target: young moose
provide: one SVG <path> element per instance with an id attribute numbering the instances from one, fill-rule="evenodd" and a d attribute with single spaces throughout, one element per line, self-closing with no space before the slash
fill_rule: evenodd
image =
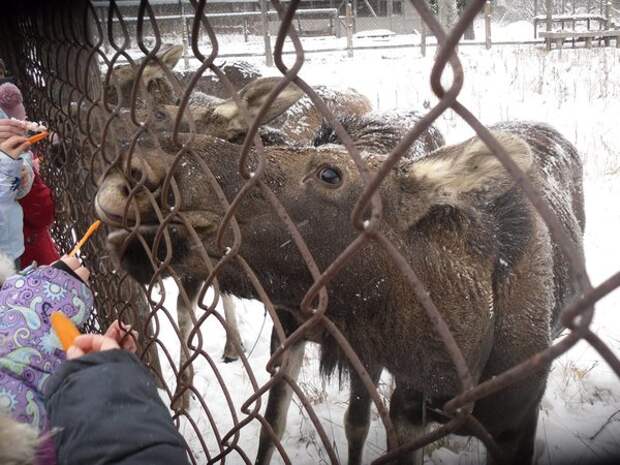
<path id="1" fill-rule="evenodd" d="M 147 92 L 138 92 L 137 109 L 137 121 L 142 121 L 156 139 L 172 133 L 179 109 L 178 102 L 180 96 L 174 91 L 180 87 L 177 73 L 171 72 L 183 54 L 183 46 L 166 45 L 156 54 L 156 58 L 145 65 L 138 90 Z M 179 130 L 188 131 L 190 115 L 197 133 L 205 134 L 238 143 L 242 142 L 248 130 L 247 121 L 233 98 L 221 98 L 222 83 L 209 74 L 201 77 L 192 94 Z M 322 117 L 310 99 L 295 84 L 289 84 L 273 103 L 263 118 L 259 133 L 265 145 L 309 144 L 321 124 Z M 238 97 L 246 104 L 250 118 L 254 117 L 268 95 L 281 79 L 276 77 L 259 78 L 251 69 L 240 68 L 234 64 L 220 68 L 238 90 Z M 189 356 L 186 346 L 194 319 L 193 309 L 203 285 L 203 279 L 190 275 L 184 275 L 181 284 L 187 293 L 188 301 L 180 294 L 177 303 L 178 322 L 181 340 L 180 365 L 184 366 Z M 117 104 L 122 108 L 121 114 L 126 114 L 131 103 L 131 96 L 142 60 L 136 60 L 134 65 L 128 64 L 115 67 L 111 72 L 108 81 L 108 98 L 110 103 Z M 354 118 L 369 112 L 371 108 L 369 100 L 354 90 L 334 91 L 323 86 L 314 89 L 335 115 L 347 115 Z M 242 346 L 232 299 L 228 294 L 222 294 L 222 303 L 228 328 L 223 357 L 224 361 L 235 361 L 239 356 Z M 191 364 L 184 368 L 180 376 L 183 385 L 191 385 L 193 377 L 193 368 Z M 179 398 L 178 404 L 185 408 L 189 407 L 189 391 Z M 154 104 L 154 108 L 144 107 L 144 97 L 150 97 Z M 216 88 L 221 92 L 217 96 L 212 93 Z M 129 120 L 124 130 L 133 126 Z M 176 86 L 170 83 L 177 80 Z M 187 75 L 184 84 L 188 83 Z"/>
<path id="2" fill-rule="evenodd" d="M 384 214 L 380 231 L 391 241 L 421 279 L 456 340 L 475 381 L 488 380 L 548 347 L 558 328 L 558 313 L 575 291 L 574 278 L 562 252 L 554 244 L 545 225 L 515 182 L 481 140 L 476 137 L 458 145 L 442 147 L 423 157 L 401 162 L 380 185 Z M 390 402 L 390 415 L 401 444 L 423 434 L 421 401 L 424 397 L 436 408 L 459 392 L 459 381 L 450 357 L 408 282 L 379 243 L 371 241 L 326 285 L 329 299 L 326 317 L 333 321 L 354 348 L 375 383 L 384 367 L 394 376 L 396 387 Z M 341 146 L 329 145 L 316 148 L 267 147 L 264 182 L 272 189 L 299 229 L 320 270 L 325 270 L 359 234 L 351 224 L 351 212 L 364 187 L 350 156 Z M 492 128 L 495 136 L 557 214 L 578 253 L 582 253 L 583 207 L 580 160 L 575 149 L 554 129 L 537 123 L 510 123 Z M 258 189 L 243 198 L 236 213 L 243 238 L 239 253 L 250 265 L 274 303 L 300 321 L 299 304 L 314 282 L 282 221 Z M 539 404 L 546 386 L 546 367 L 530 377 L 475 403 L 474 413 L 502 449 L 502 463 L 517 465 L 532 463 Z M 181 223 L 167 227 L 174 249 L 171 266 L 180 274 L 207 276 L 205 264 L 196 251 L 202 245 L 214 260 L 224 255 L 216 246 L 215 233 L 225 213 L 216 195 L 203 178 L 199 162 L 191 158 L 173 166 L 181 197 L 179 207 L 200 237 L 198 245 Z M 324 334 L 312 335 L 322 343 L 322 367 L 326 373 L 339 366 L 351 375 L 350 401 L 345 420 L 350 465 L 361 465 L 363 445 L 369 428 L 370 396 L 333 339 Z M 206 136 L 195 138 L 190 150 L 207 164 L 230 201 L 245 184 L 238 172 L 240 146 Z M 150 261 L 136 236 L 119 228 L 108 238 L 124 267 L 140 280 L 149 280 Z M 98 215 L 112 226 L 128 200 L 123 174 L 111 170 L 101 184 L 96 200 Z M 156 197 L 174 158 L 161 149 L 137 149 L 131 158 L 132 169 L 141 172 Z M 140 214 L 139 234 L 149 244 L 153 244 L 160 226 L 147 195 L 132 196 L 129 216 Z M 231 260 L 218 276 L 222 291 L 246 298 L 259 298 L 244 272 Z M 279 404 L 270 396 L 266 417 L 278 435 L 282 432 L 291 391 L 280 392 Z M 300 366 L 304 346 L 302 341 L 291 350 L 292 362 L 286 368 L 294 379 Z M 256 464 L 268 464 L 274 448 L 263 433 Z M 385 154 L 367 155 L 371 173 L 378 171 Z M 398 464 L 420 463 L 418 454 L 399 458 Z M 431 409 L 427 415 L 430 421 L 446 421 Z"/>
<path id="3" fill-rule="evenodd" d="M 145 65 L 138 90 L 145 90 L 155 105 L 154 109 L 141 105 L 144 95 L 139 92 L 137 117 L 158 138 L 173 131 L 179 109 L 178 102 L 180 96 L 174 92 L 181 84 L 172 85 L 171 80 L 178 80 L 178 74 L 171 72 L 182 56 L 183 47 L 178 45 L 164 45 L 156 55 L 157 60 L 152 60 Z M 238 143 L 243 142 L 249 127 L 246 119 L 233 98 L 221 98 L 221 92 L 216 96 L 211 93 L 215 88 L 222 90 L 222 83 L 208 75 L 201 77 L 191 95 L 190 102 L 180 126 L 181 131 L 188 131 L 190 115 L 194 123 L 196 132 Z M 295 84 L 289 84 L 273 103 L 263 118 L 259 133 L 265 145 L 309 144 L 322 123 L 322 116 L 308 97 Z M 220 68 L 238 91 L 238 97 L 246 104 L 250 119 L 254 118 L 268 95 L 282 78 L 276 77 L 259 78 L 257 74 L 245 66 L 234 64 Z M 366 97 L 351 89 L 336 91 L 320 85 L 315 90 L 333 114 L 356 118 L 371 111 L 370 103 Z M 131 95 L 142 60 L 136 60 L 134 65 L 128 64 L 115 67 L 109 75 L 108 97 L 111 103 L 118 104 L 123 108 L 131 105 Z M 188 275 L 183 277 L 182 285 L 188 296 L 189 302 L 179 295 L 177 306 L 181 339 L 186 342 L 192 328 L 193 308 L 203 284 L 203 279 Z M 226 362 L 238 359 L 242 345 L 232 299 L 226 294 L 222 294 L 222 301 L 228 329 L 223 358 Z M 190 364 L 181 375 L 184 384 L 191 384 L 193 370 Z M 186 350 L 181 350 L 181 365 L 184 365 L 189 355 Z M 187 394 L 181 397 L 181 405 L 186 408 L 190 405 Z M 444 144 L 440 134 L 436 133 L 437 141 Z M 128 120 L 128 128 L 134 127 Z"/>

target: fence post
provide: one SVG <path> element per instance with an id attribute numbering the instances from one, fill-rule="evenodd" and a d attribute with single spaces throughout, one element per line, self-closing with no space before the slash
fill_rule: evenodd
<path id="1" fill-rule="evenodd" d="M 186 20 L 185 11 L 184 5 L 182 0 L 179 0 L 180 9 L 182 22 L 183 22 L 183 27 L 182 32 L 183 32 L 184 64 L 185 70 L 189 70 L 189 58 L 188 54 L 189 42 L 189 33 Z"/>
<path id="2" fill-rule="evenodd" d="M 393 29 L 394 29 L 393 20 L 393 7 L 394 5 L 393 0 L 387 0 L 387 12 L 386 12 L 389 19 L 389 27 L 390 31 L 394 32 Z"/>
<path id="3" fill-rule="evenodd" d="M 607 1 L 605 7 L 605 29 L 608 30 L 611 28 L 611 8 L 612 6 L 611 1 Z M 608 36 L 609 37 L 605 37 L 604 42 L 605 42 L 605 46 L 609 46 L 610 44 L 610 37 Z"/>
<path id="4" fill-rule="evenodd" d="M 485 4 L 485 24 L 486 46 L 486 50 L 490 49 L 492 44 L 491 31 L 491 4 L 490 0 L 487 0 Z"/>
<path id="5" fill-rule="evenodd" d="M 346 7 L 346 24 L 347 46 L 347 54 L 349 57 L 353 57 L 352 31 L 353 27 L 352 10 L 351 2 L 347 2 Z"/>
<path id="6" fill-rule="evenodd" d="M 552 4 L 551 0 L 545 0 L 546 12 L 546 32 L 550 32 L 552 28 Z M 550 38 L 546 37 L 545 40 L 546 44 L 546 48 L 547 50 L 551 50 L 551 42 Z"/>
<path id="7" fill-rule="evenodd" d="M 266 0 L 260 0 L 261 15 L 263 31 L 265 54 L 266 66 L 273 66 L 273 58 L 271 48 L 270 38 L 269 31 L 269 22 L 268 15 L 267 4 Z"/>
<path id="8" fill-rule="evenodd" d="M 341 21 L 338 10 L 336 10 L 335 19 L 335 34 L 337 38 L 340 38 L 341 36 Z"/>
<path id="9" fill-rule="evenodd" d="M 426 25 L 424 21 L 422 19 L 421 24 L 422 22 L 421 27 L 420 48 L 421 54 L 424 58 L 426 55 L 426 45 L 427 34 Z"/>

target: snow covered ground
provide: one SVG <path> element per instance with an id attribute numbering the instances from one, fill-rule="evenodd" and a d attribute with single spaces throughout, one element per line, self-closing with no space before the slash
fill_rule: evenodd
<path id="1" fill-rule="evenodd" d="M 459 99 L 485 124 L 518 119 L 545 121 L 553 125 L 578 147 L 584 159 L 587 225 L 585 243 L 588 268 L 593 284 L 598 284 L 620 269 L 620 205 L 620 51 L 614 48 L 568 49 L 547 53 L 538 46 L 497 46 L 488 51 L 480 47 L 461 47 L 460 55 L 465 73 L 465 83 Z M 620 457 L 620 381 L 596 352 L 585 343 L 580 343 L 568 353 L 554 362 L 539 421 L 538 439 L 546 445 L 540 453 L 539 464 L 586 463 L 588 459 Z M 300 75 L 311 84 L 355 88 L 369 97 L 377 110 L 404 109 L 422 109 L 425 102 L 436 103 L 429 84 L 433 48 L 426 58 L 420 57 L 418 48 L 358 51 L 352 59 L 343 52 L 308 54 Z M 244 418 L 239 408 L 253 391 L 253 380 L 241 363 L 224 364 L 220 360 L 224 338 L 223 330 L 213 317 L 203 326 L 204 348 L 222 377 L 230 395 L 231 410 L 210 364 L 202 355 L 195 363 L 196 388 L 206 401 L 215 429 L 196 400 L 192 402 L 191 415 L 205 440 L 210 456 L 218 452 L 216 430 L 223 436 L 231 426 L 233 413 L 239 421 Z M 341 460 L 346 463 L 346 443 L 342 420 L 347 403 L 346 389 L 339 393 L 337 384 L 319 379 L 316 347 L 307 351 L 299 383 L 310 400 Z M 241 334 L 247 349 L 254 348 L 247 356 L 258 386 L 269 380 L 264 368 L 269 356 L 269 339 L 271 324 L 259 302 L 238 301 Z M 283 443 L 292 463 L 300 465 L 329 462 L 311 422 L 299 402 L 295 401 L 289 412 L 289 420 Z M 474 440 L 450 437 L 427 449 L 426 464 L 474 464 L 484 462 L 484 447 Z M 616 354 L 620 354 L 620 289 L 598 303 L 594 324 L 595 330 Z M 449 143 L 458 142 L 472 135 L 472 130 L 452 112 L 446 112 L 437 123 Z M 385 448 L 385 434 L 375 411 L 365 450 L 365 464 L 381 455 Z M 239 444 L 250 459 L 254 458 L 260 424 L 253 422 L 241 429 Z M 188 421 L 182 419 L 181 430 L 187 437 L 199 463 L 204 461 L 205 454 Z M 175 362 L 179 352 L 169 323 L 160 314 L 161 339 L 166 342 Z M 169 288 L 165 306 L 174 315 L 176 298 Z M 323 39 L 330 49 L 340 43 L 338 38 Z M 165 376 L 173 387 L 173 371 L 165 365 Z M 390 390 L 389 376 L 383 376 L 381 389 Z M 241 458 L 233 453 L 229 463 L 242 463 Z M 256 58 L 253 63 L 262 67 L 262 58 Z M 506 35 L 512 34 L 517 25 L 507 29 Z M 275 74 L 274 69 L 264 69 L 265 74 Z M 272 463 L 282 463 L 278 457 Z"/>

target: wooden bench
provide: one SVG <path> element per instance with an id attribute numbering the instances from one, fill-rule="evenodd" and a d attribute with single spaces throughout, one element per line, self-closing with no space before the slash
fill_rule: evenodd
<path id="1" fill-rule="evenodd" d="M 584 39 L 586 48 L 591 48 L 593 39 L 604 39 L 606 46 L 610 46 L 610 40 L 615 39 L 617 48 L 620 48 L 620 30 L 579 31 L 565 31 L 543 31 L 539 34 L 541 38 L 544 38 L 548 49 L 551 49 L 551 44 L 555 43 L 557 48 L 562 48 L 563 44 L 566 39 L 573 39 L 573 47 L 576 40 Z"/>

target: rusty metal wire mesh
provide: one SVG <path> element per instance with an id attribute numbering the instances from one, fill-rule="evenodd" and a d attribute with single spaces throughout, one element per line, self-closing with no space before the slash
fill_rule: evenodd
<path id="1" fill-rule="evenodd" d="M 169 128 L 171 138 L 164 144 L 169 154 L 166 176 L 156 191 L 140 174 L 133 173 L 130 160 L 140 144 L 153 135 L 148 126 L 157 106 L 136 78 L 130 93 L 128 111 L 124 111 L 118 86 L 112 98 L 112 70 L 119 64 L 145 57 L 134 66 L 140 75 L 148 64 L 158 62 L 157 54 L 164 46 L 159 35 L 157 17 L 148 1 L 140 1 L 136 36 L 130 39 L 140 48 L 140 58 L 130 49 L 128 30 L 114 0 L 109 3 L 107 19 L 103 21 L 89 2 L 69 0 L 56 2 L 24 2 L 2 20 L 1 52 L 16 72 L 34 118 L 46 121 L 59 136 L 58 144 L 48 145 L 43 174 L 57 195 L 57 220 L 52 234 L 62 249 L 68 251 L 95 217 L 93 204 L 100 179 L 118 169 L 123 173 L 129 194 L 122 227 L 140 241 L 152 265 L 146 286 L 140 286 L 108 256 L 103 233 L 91 241 L 81 254 L 92 273 L 97 308 L 89 329 L 98 330 L 119 317 L 140 329 L 143 359 L 156 373 L 175 410 L 175 419 L 190 422 L 190 435 L 198 439 L 207 463 L 252 463 L 253 458 L 239 445 L 240 431 L 256 421 L 267 427 L 263 409 L 265 396 L 274 385 L 285 382 L 308 413 L 331 463 L 341 463 L 320 420 L 296 379 L 287 368 L 301 339 L 320 332 L 332 338 L 374 403 L 387 432 L 387 452 L 373 464 L 389 463 L 452 432 L 465 429 L 482 440 L 490 453 L 501 460 L 501 449 L 473 413 L 473 403 L 534 374 L 582 340 L 589 342 L 620 377 L 620 361 L 590 328 L 596 302 L 620 286 L 620 272 L 593 289 L 581 258 L 574 249 L 556 215 L 487 128 L 458 100 L 464 76 L 455 48 L 460 37 L 486 2 L 472 1 L 454 28 L 449 33 L 442 29 L 424 1 L 410 1 L 440 44 L 430 76 L 432 88 L 439 100 L 404 137 L 373 176 L 351 137 L 314 90 L 303 81 L 304 52 L 293 22 L 300 1 L 293 0 L 286 7 L 277 0 L 270 0 L 282 19 L 274 50 L 275 63 L 282 77 L 253 118 L 242 146 L 238 173 L 246 182 L 233 197 L 227 197 L 206 156 L 197 154 L 192 143 L 198 135 L 193 122 L 185 131 L 180 131 L 194 88 L 202 75 L 214 74 L 223 82 L 239 107 L 243 108 L 235 86 L 215 63 L 218 57 L 218 38 L 205 15 L 206 0 L 191 0 L 193 21 L 189 35 L 191 51 L 200 64 L 190 80 L 182 83 L 166 70 L 180 112 Z M 555 243 L 565 252 L 581 293 L 562 312 L 562 321 L 570 333 L 543 351 L 491 379 L 480 382 L 472 375 L 448 325 L 419 278 L 382 227 L 384 212 L 379 187 L 410 146 L 448 108 L 457 113 L 475 130 L 521 187 L 546 224 Z M 413 290 L 448 353 L 459 382 L 459 392 L 442 404 L 441 413 L 447 420 L 440 428 L 404 443 L 398 441 L 392 418 L 365 365 L 341 330 L 330 318 L 328 288 L 333 279 L 371 244 L 383 251 Z M 357 231 L 357 237 L 327 267 L 318 265 L 293 218 L 264 179 L 267 155 L 259 134 L 259 121 L 279 94 L 293 81 L 334 127 L 359 172 L 363 187 L 350 218 Z M 201 327 L 215 318 L 230 334 L 234 330 L 216 308 L 220 298 L 218 279 L 230 263 L 242 269 L 255 294 L 260 297 L 275 325 L 274 353 L 266 368 L 273 376 L 266 384 L 257 383 L 254 372 L 265 368 L 252 366 L 243 352 L 239 355 L 254 392 L 237 406 L 214 364 L 217 354 L 207 353 Z M 254 265 L 239 253 L 243 241 L 236 213 L 244 197 L 260 194 L 269 203 L 288 231 L 288 236 L 303 259 L 313 283 L 296 305 L 303 320 L 292 334 L 285 331 L 267 284 L 254 270 Z M 221 259 L 209 254 L 186 215 L 179 210 L 182 179 L 175 178 L 175 168 L 184 163 L 197 165 L 203 183 L 217 193 L 225 214 L 216 234 Z M 190 291 L 187 272 L 174 269 L 174 230 L 187 227 L 195 260 L 201 260 L 204 278 L 199 284 L 197 317 L 192 316 L 191 332 L 184 334 L 175 321 L 174 312 L 162 305 L 167 291 L 163 279 L 171 275 L 180 290 L 180 302 L 190 309 L 197 290 Z M 233 425 L 221 426 L 212 406 L 188 380 L 196 360 L 207 361 L 214 384 L 218 382 Z M 131 222 L 131 200 L 139 195 L 146 197 L 156 212 L 155 245 L 147 244 L 140 229 L 140 218 Z M 159 334 L 159 320 L 170 320 L 184 355 L 179 363 Z M 175 373 L 175 380 L 164 380 L 157 366 L 157 347 Z M 293 66 L 284 64 L 282 52 L 285 39 L 291 40 L 296 52 Z M 264 427 L 285 463 L 292 463 L 274 430 Z M 180 400 L 191 392 L 200 408 L 190 410 Z M 447 67 L 452 68 L 453 82 L 447 89 L 440 82 Z M 146 40 L 142 33 L 147 23 L 156 40 Z M 209 436 L 198 426 L 201 418 L 210 424 Z M 189 452 L 194 463 L 202 462 L 195 450 Z M 113 51 L 106 55 L 102 46 L 105 39 Z M 209 287 L 213 286 L 213 296 L 205 298 Z M 197 40 L 208 36 L 209 44 Z"/>

